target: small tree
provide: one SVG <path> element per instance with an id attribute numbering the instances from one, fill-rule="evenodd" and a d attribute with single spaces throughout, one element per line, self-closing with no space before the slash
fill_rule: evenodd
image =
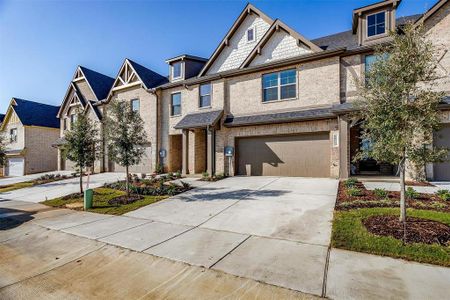
<path id="1" fill-rule="evenodd" d="M 64 146 L 63 153 L 66 159 L 73 161 L 78 169 L 80 174 L 80 193 L 83 193 L 83 170 L 87 167 L 92 167 L 98 155 L 99 144 L 98 131 L 93 122 L 83 113 L 79 113 L 77 116 L 77 120 L 71 125 L 71 128 L 65 135 L 66 144 Z"/>
<path id="2" fill-rule="evenodd" d="M 365 79 L 360 82 L 358 108 L 363 121 L 362 126 L 363 131 L 362 138 L 371 141 L 371 149 L 365 149 L 356 157 L 369 156 L 376 160 L 393 164 L 399 167 L 401 190 L 401 207 L 400 220 L 406 227 L 405 178 L 406 162 L 412 166 L 423 169 L 426 163 L 444 161 L 448 150 L 435 148 L 432 144 L 433 133 L 440 128 L 441 121 L 438 105 L 445 94 L 436 91 L 435 86 L 437 57 L 435 47 L 425 39 L 422 28 L 407 24 L 401 33 L 391 33 L 392 43 L 377 48 L 375 52 L 377 58 L 365 75 Z"/>
<path id="3" fill-rule="evenodd" d="M 127 197 L 130 197 L 129 184 L 129 167 L 140 163 L 145 153 L 144 149 L 144 145 L 147 139 L 146 133 L 144 129 L 144 122 L 137 111 L 133 110 L 129 102 L 123 101 L 115 101 L 111 103 L 106 124 L 106 129 L 109 155 L 110 159 L 126 169 L 126 189 Z"/>

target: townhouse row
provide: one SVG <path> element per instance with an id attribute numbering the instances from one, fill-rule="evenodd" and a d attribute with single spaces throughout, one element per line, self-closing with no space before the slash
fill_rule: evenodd
<path id="1" fill-rule="evenodd" d="M 354 163 L 353 158 L 358 150 L 370 143 L 361 139 L 359 125 L 348 116 L 353 110 L 352 103 L 357 97 L 357 80 L 362 78 L 374 57 L 374 45 L 389 42 L 388 31 L 400 30 L 407 23 L 423 23 L 428 37 L 440 48 L 438 88 L 448 94 L 441 104 L 443 128 L 434 138 L 434 144 L 450 147 L 450 34 L 450 2 L 441 0 L 423 14 L 397 18 L 396 13 L 401 1 L 387 0 L 353 10 L 350 30 L 310 41 L 278 19 L 273 19 L 249 3 L 245 7 L 209 59 L 187 54 L 167 59 L 169 75 L 165 76 L 126 58 L 115 79 L 84 67 L 78 67 L 56 115 L 59 121 L 59 137 L 51 142 L 57 154 L 57 169 L 62 170 L 74 169 L 73 163 L 64 159 L 61 149 L 66 131 L 70 129 L 80 111 L 88 115 L 97 125 L 101 134 L 104 130 L 103 119 L 112 100 L 127 100 L 133 109 L 139 112 L 144 121 L 148 139 L 145 144 L 145 160 L 130 169 L 135 173 L 152 173 L 161 165 L 165 171 L 181 171 L 185 174 L 222 173 L 230 175 L 332 177 L 346 178 L 351 175 L 395 175 L 397 167 L 367 158 Z M 450 163 L 429 164 L 426 168 L 427 178 L 437 180 L 450 180 Z M 95 172 L 118 172 L 124 169 L 109 160 L 104 144 L 103 154 L 94 165 Z M 1 129 L 8 126 L 8 112 Z"/>

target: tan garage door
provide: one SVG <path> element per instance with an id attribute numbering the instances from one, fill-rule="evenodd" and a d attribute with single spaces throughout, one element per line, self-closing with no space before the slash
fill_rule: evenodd
<path id="1" fill-rule="evenodd" d="M 322 133 L 295 135 L 287 135 L 256 137 L 240 138 L 236 139 L 237 171 L 238 175 L 264 176 L 284 176 L 319 177 L 330 177 L 330 147 L 329 132 Z"/>
<path id="2" fill-rule="evenodd" d="M 449 181 L 450 179 L 450 162 L 444 162 L 446 163 L 442 163 L 436 164 L 434 166 L 434 180 L 441 181 Z M 450 125 L 446 125 L 448 126 L 442 128 L 439 132 L 435 134 L 434 141 L 435 145 L 439 147 L 443 147 L 450 148 Z"/>

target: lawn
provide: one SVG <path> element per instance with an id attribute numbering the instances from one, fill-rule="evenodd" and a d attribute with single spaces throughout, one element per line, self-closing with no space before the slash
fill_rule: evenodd
<path id="1" fill-rule="evenodd" d="M 375 215 L 399 215 L 399 209 L 395 208 L 362 208 L 358 209 L 335 211 L 334 218 L 332 236 L 332 246 L 338 248 L 404 259 L 424 263 L 428 263 L 450 267 L 450 245 L 444 246 L 437 244 L 409 243 L 403 246 L 402 241 L 389 236 L 379 236 L 369 233 L 365 226 L 363 225 L 362 220 Z M 450 226 L 450 213 L 425 210 L 408 209 L 408 216 L 415 217 L 437 221 L 446 224 Z"/>
<path id="2" fill-rule="evenodd" d="M 27 181 L 29 182 L 22 182 L 9 185 L 0 186 L 0 193 L 7 192 L 8 192 L 19 189 L 33 186 L 35 182 L 31 181 Z"/>
<path id="3" fill-rule="evenodd" d="M 94 190 L 94 196 L 93 207 L 87 211 L 96 213 L 116 215 L 121 215 L 139 208 L 159 201 L 168 197 L 169 196 L 143 196 L 143 199 L 127 204 L 122 204 L 112 205 L 107 202 L 110 200 L 125 195 L 125 192 L 119 190 L 108 188 L 98 188 Z M 54 207 L 65 208 L 68 203 L 70 208 L 79 210 L 83 210 L 83 198 L 77 195 L 71 198 L 67 197 L 58 198 L 42 202 L 43 204 Z M 77 208 L 77 204 L 79 204 Z"/>

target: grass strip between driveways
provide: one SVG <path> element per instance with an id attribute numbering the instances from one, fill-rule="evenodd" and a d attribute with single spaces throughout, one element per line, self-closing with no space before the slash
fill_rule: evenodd
<path id="1" fill-rule="evenodd" d="M 128 204 L 124 204 L 112 205 L 108 203 L 108 201 L 115 198 L 120 196 L 125 195 L 125 192 L 113 189 L 107 188 L 94 188 L 94 194 L 93 207 L 87 211 L 104 214 L 121 215 L 137 209 L 144 206 L 154 203 L 163 199 L 167 198 L 169 196 L 144 196 L 144 198 Z M 78 203 L 82 206 L 76 209 L 78 210 L 82 210 L 83 198 L 81 197 L 76 197 L 78 198 L 68 199 L 59 198 L 48 200 L 41 203 L 49 206 L 56 207 L 65 208 L 67 204 L 74 204 Z"/>
<path id="2" fill-rule="evenodd" d="M 335 211 L 332 232 L 332 247 L 355 251 L 404 259 L 424 263 L 428 263 L 450 267 L 450 246 L 447 247 L 436 244 L 431 245 L 419 243 L 415 243 L 403 245 L 401 240 L 385 236 L 379 236 L 369 233 L 362 223 L 363 219 L 376 215 L 399 215 L 399 209 L 395 208 L 364 208 L 345 211 Z M 442 212 L 408 209 L 408 216 L 422 218 L 440 222 L 445 224 L 450 225 L 450 214 Z"/>
<path id="3" fill-rule="evenodd" d="M 8 185 L 2 186 L 0 188 L 0 193 L 13 191 L 14 190 L 30 187 L 34 185 L 34 182 L 32 181 L 28 181 L 26 182 L 22 182 Z"/>

